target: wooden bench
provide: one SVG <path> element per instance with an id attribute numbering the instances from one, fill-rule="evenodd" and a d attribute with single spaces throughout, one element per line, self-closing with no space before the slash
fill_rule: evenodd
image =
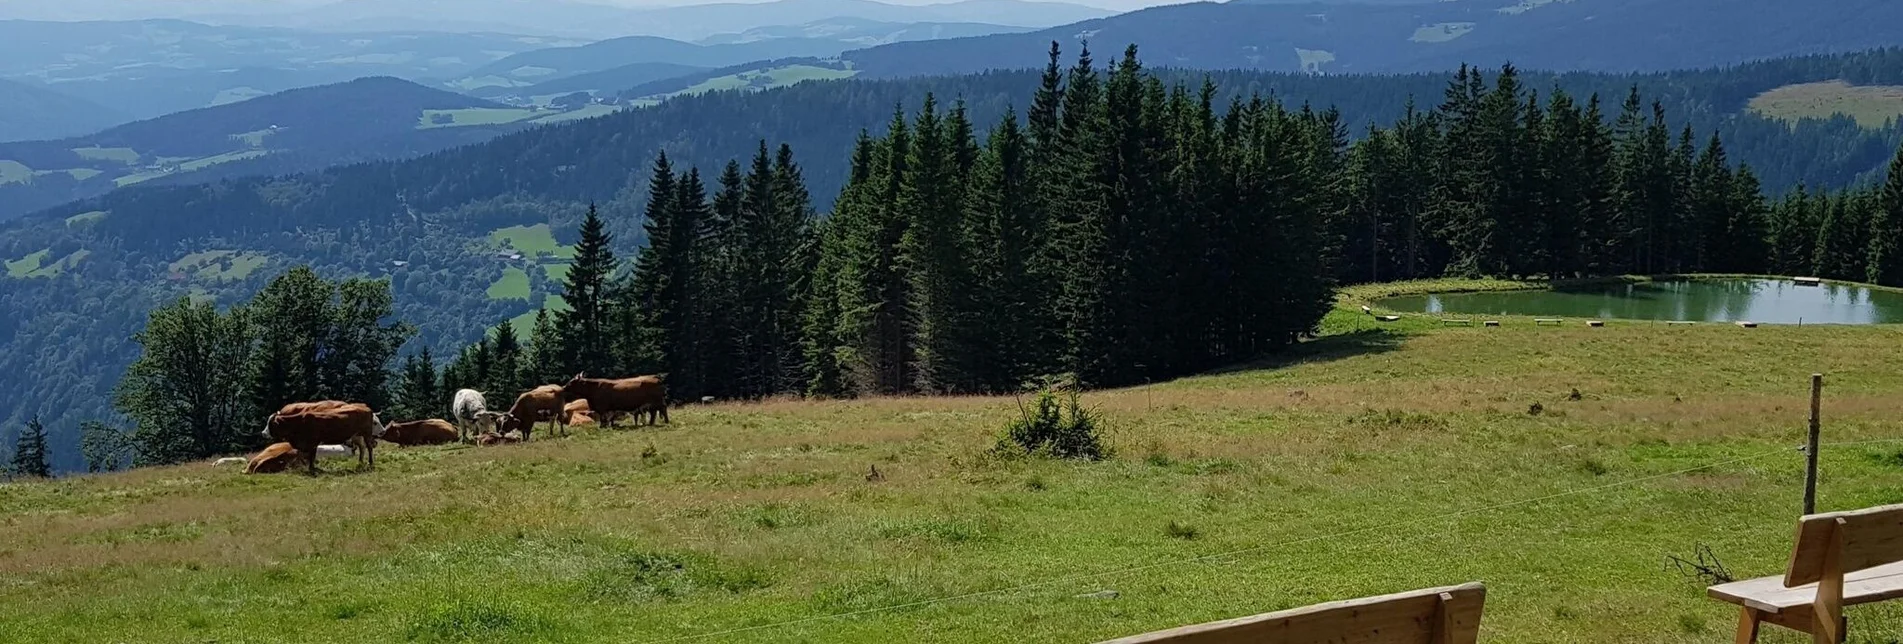
<path id="1" fill-rule="evenodd" d="M 1101 644 L 1318 644 L 1348 642 L 1359 644 L 1473 644 L 1477 641 L 1486 590 L 1480 582 L 1462 585 L 1328 603 L 1248 617 L 1183 627 L 1108 641 Z"/>
<path id="2" fill-rule="evenodd" d="M 1837 644 L 1844 641 L 1847 625 L 1841 613 L 1845 606 L 1903 598 L 1903 505 L 1890 505 L 1855 511 L 1812 515 L 1801 518 L 1793 554 L 1785 574 L 1716 585 L 1707 590 L 1711 597 L 1742 606 L 1736 641 L 1741 644 L 1756 642 L 1760 623 L 1768 623 L 1811 634 L 1817 644 Z"/>
<path id="3" fill-rule="evenodd" d="M 1443 319 L 1442 321 L 1444 325 L 1451 325 L 1472 326 L 1472 319 Z"/>
<path id="4" fill-rule="evenodd" d="M 1536 326 L 1541 325 L 1558 325 L 1562 324 L 1563 320 L 1555 318 L 1536 318 L 1534 321 Z"/>

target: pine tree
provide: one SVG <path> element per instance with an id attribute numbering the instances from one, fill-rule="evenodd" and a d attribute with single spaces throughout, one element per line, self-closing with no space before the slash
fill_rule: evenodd
<path id="1" fill-rule="evenodd" d="M 685 297 L 691 287 L 691 279 L 679 279 L 683 275 L 692 275 L 691 255 L 694 251 L 698 222 L 680 222 L 677 215 L 676 177 L 666 154 L 662 152 L 656 157 L 650 181 L 644 226 L 648 243 L 637 256 L 632 274 L 624 287 L 616 324 L 621 345 L 617 371 L 626 374 L 672 372 L 680 334 L 686 320 Z"/>
<path id="2" fill-rule="evenodd" d="M 773 392 L 797 392 L 803 389 L 803 351 L 800 343 L 803 311 L 812 297 L 812 280 L 819 258 L 819 241 L 815 228 L 816 215 L 801 167 L 796 161 L 791 146 L 782 143 L 776 150 L 772 173 L 776 206 L 768 223 L 772 242 L 771 260 L 779 272 L 771 308 L 772 359 L 776 361 L 776 376 L 771 385 Z"/>
<path id="3" fill-rule="evenodd" d="M 1736 272 L 1741 258 L 1736 247 L 1739 239 L 1732 229 L 1737 219 L 1735 211 L 1738 206 L 1733 176 L 1721 140 L 1714 133 L 1694 164 L 1689 201 L 1689 213 L 1692 223 L 1689 229 L 1694 240 L 1694 254 L 1690 265 L 1695 272 Z"/>
<path id="4" fill-rule="evenodd" d="M 1062 337 L 1061 367 L 1086 383 L 1102 383 L 1116 365 L 1110 351 L 1120 337 L 1110 316 L 1110 276 L 1106 196 L 1109 190 L 1103 166 L 1106 151 L 1108 126 L 1101 83 L 1086 45 L 1068 74 L 1058 136 L 1059 149 L 1050 183 L 1040 188 L 1055 196 L 1059 207 L 1051 213 L 1050 232 L 1045 241 L 1046 272 L 1058 287 L 1054 308 Z"/>
<path id="5" fill-rule="evenodd" d="M 898 206 L 907 176 L 912 136 L 902 110 L 896 110 L 886 136 L 874 145 L 872 167 L 861 191 L 843 196 L 834 216 L 841 218 L 843 258 L 840 264 L 840 319 L 836 334 L 844 349 L 841 363 L 855 393 L 886 394 L 906 392 L 915 382 L 911 374 L 913 349 L 907 323 L 907 280 L 899 265 L 897 251 L 908 225 Z"/>
<path id="6" fill-rule="evenodd" d="M 608 333 L 609 319 L 608 285 L 618 267 L 611 247 L 612 235 L 607 233 L 596 207 L 591 203 L 581 227 L 579 240 L 575 247 L 575 256 L 565 277 L 563 297 L 571 309 L 557 313 L 556 330 L 562 344 L 562 365 L 565 372 L 587 373 L 607 378 L 614 366 L 611 350 L 614 345 Z"/>
<path id="7" fill-rule="evenodd" d="M 1891 286 L 1903 285 L 1903 149 L 1900 149 L 1888 169 L 1887 179 L 1881 189 L 1880 196 L 1872 212 L 1869 236 L 1866 281 Z"/>
<path id="8" fill-rule="evenodd" d="M 481 389 L 486 392 L 497 392 L 509 399 L 533 386 L 521 381 L 522 350 L 519 337 L 511 320 L 503 320 L 491 332 L 492 340 L 490 341 L 491 357 L 489 377 Z"/>
<path id="9" fill-rule="evenodd" d="M 1043 353 L 1040 341 L 1050 324 L 1048 295 L 1032 275 L 1042 224 L 1034 191 L 1034 171 L 1030 166 L 1030 143 L 1019 126 L 1016 113 L 1009 111 L 992 131 L 975 169 L 965 215 L 971 227 L 975 317 L 987 331 L 983 342 L 971 348 L 979 354 L 972 359 L 973 383 L 976 389 L 995 392 L 1013 391 L 1048 368 L 1049 357 Z"/>
<path id="10" fill-rule="evenodd" d="M 741 284 L 739 273 L 741 245 L 739 226 L 741 221 L 745 188 L 745 176 L 737 162 L 729 161 L 723 169 L 701 236 L 701 243 L 705 249 L 697 266 L 696 283 L 701 296 L 695 306 L 694 327 L 700 330 L 694 369 L 703 385 L 701 395 L 721 397 L 744 395 L 739 385 L 741 369 L 737 360 L 739 355 Z"/>
<path id="11" fill-rule="evenodd" d="M 560 336 L 556 331 L 554 320 L 546 309 L 540 309 L 537 313 L 530 335 L 529 341 L 523 352 L 520 381 L 532 387 L 547 384 L 557 384 L 565 382 L 567 377 L 574 374 L 564 374 L 561 362 Z M 439 398 L 443 398 L 444 388 L 438 388 Z"/>
<path id="12" fill-rule="evenodd" d="M 390 420 L 412 420 L 443 417 L 448 412 L 449 398 L 443 394 L 433 358 L 426 346 L 420 351 L 407 357 L 403 364 L 395 398 L 395 406 Z"/>
<path id="13" fill-rule="evenodd" d="M 971 295 L 962 212 L 961 180 L 953 153 L 953 145 L 940 118 L 933 95 L 928 94 L 913 127 L 906 173 L 897 205 L 906 224 L 899 246 L 899 265 L 907 281 L 907 333 L 912 335 L 913 360 L 911 389 L 932 393 L 972 390 L 971 369 L 961 360 L 970 354 Z"/>
<path id="14" fill-rule="evenodd" d="M 836 201 L 832 216 L 823 222 L 818 230 L 819 254 L 807 293 L 807 304 L 802 313 L 802 344 L 807 394 L 815 396 L 835 397 L 852 395 L 854 388 L 848 377 L 848 367 L 858 361 L 861 339 L 851 335 L 863 332 L 861 315 L 847 316 L 846 303 L 859 301 L 864 290 L 862 281 L 870 253 L 872 214 L 867 211 L 876 205 L 874 175 L 879 163 L 878 144 L 862 130 L 855 144 L 847 181 Z"/>
<path id="15" fill-rule="evenodd" d="M 24 430 L 18 436 L 8 471 L 15 477 L 27 477 L 48 478 L 52 476 L 49 458 L 46 433 L 39 419 L 36 417 L 28 421 Z"/>

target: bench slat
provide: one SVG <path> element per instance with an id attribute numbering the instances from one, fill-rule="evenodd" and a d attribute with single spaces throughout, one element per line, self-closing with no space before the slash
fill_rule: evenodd
<path id="1" fill-rule="evenodd" d="M 1178 628 L 1109 641 L 1101 644 L 1233 644 L 1245 642 L 1267 644 L 1426 644 L 1436 619 L 1445 619 L 1446 644 L 1473 644 L 1477 638 L 1486 590 L 1479 582 L 1464 585 L 1328 603 L 1236 619 Z M 1437 616 L 1441 593 L 1451 595 L 1444 618 Z"/>
<path id="2" fill-rule="evenodd" d="M 1773 613 L 1800 606 L 1807 606 L 1815 600 L 1817 587 L 1816 582 L 1788 588 L 1784 586 L 1784 576 L 1778 575 L 1739 581 L 1708 587 L 1708 595 L 1716 599 Z M 1903 598 L 1903 562 L 1898 562 L 1845 574 L 1844 605 L 1869 603 Z"/>

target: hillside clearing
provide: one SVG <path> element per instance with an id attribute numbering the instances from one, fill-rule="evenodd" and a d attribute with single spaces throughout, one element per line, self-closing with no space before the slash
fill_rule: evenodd
<path id="1" fill-rule="evenodd" d="M 91 211 L 71 216 L 65 219 L 65 223 L 69 226 L 76 226 L 94 223 L 105 218 L 109 214 L 105 211 Z"/>
<path id="2" fill-rule="evenodd" d="M 529 311 L 511 318 L 510 322 L 520 340 L 526 341 L 530 339 L 539 309 Z M 554 313 L 571 310 L 563 296 L 552 294 L 545 296 L 543 308 L 549 311 L 552 317 Z"/>
<path id="3" fill-rule="evenodd" d="M 729 75 L 710 78 L 685 89 L 667 94 L 667 96 L 692 95 L 714 91 L 748 89 L 758 90 L 792 85 L 809 80 L 829 80 L 846 79 L 857 75 L 858 71 L 850 69 L 836 69 L 812 65 L 789 65 L 780 67 L 746 71 Z"/>
<path id="4" fill-rule="evenodd" d="M 1477 24 L 1470 22 L 1449 22 L 1423 26 L 1418 28 L 1409 40 L 1413 42 L 1426 43 L 1432 43 L 1449 42 L 1471 33 Z"/>
<path id="5" fill-rule="evenodd" d="M 1726 635 L 1737 613 L 1663 564 L 1706 543 L 1736 575 L 1763 575 L 1782 570 L 1799 501 L 1807 374 L 1826 372 L 1825 441 L 1837 443 L 1903 438 L 1899 327 L 1615 326 L 1424 330 L 1425 318 L 1386 328 L 1345 307 L 1327 320 L 1330 335 L 1273 364 L 1084 397 L 1109 420 L 1116 459 L 1094 464 L 985 457 L 1017 405 L 1011 398 L 914 398 L 683 407 L 668 427 L 593 433 L 505 448 L 381 449 L 378 472 L 249 477 L 203 464 L 12 486 L 0 500 L 10 538 L 0 568 L 0 640 L 28 642 L 215 639 L 640 641 L 692 636 L 904 604 L 920 605 L 710 637 L 713 642 L 1082 641 L 1332 599 L 1480 579 L 1490 585 L 1484 642 L 1713 642 Z M 1903 442 L 1827 447 L 1820 506 L 1837 510 L 1903 500 Z M 1853 642 L 1903 629 L 1903 609 L 1889 604 L 1851 610 Z M 304 499 L 323 511 L 293 512 L 285 500 Z M 1567 495 L 1493 511 L 1484 508 L 1560 494 Z"/>
<path id="6" fill-rule="evenodd" d="M 493 230 L 488 237 L 491 243 L 505 249 L 521 253 L 528 257 L 551 256 L 562 259 L 573 259 L 573 247 L 560 245 L 554 238 L 550 228 L 546 223 L 525 226 L 514 226 Z"/>
<path id="7" fill-rule="evenodd" d="M 23 183 L 31 181 L 34 175 L 33 169 L 17 161 L 9 160 L 0 160 L 0 185 L 5 185 L 13 183 Z"/>
<path id="8" fill-rule="evenodd" d="M 15 278 L 23 278 L 28 276 L 39 269 L 43 260 L 49 253 L 51 249 L 43 249 L 30 253 L 19 259 L 5 262 L 8 276 Z"/>
<path id="9" fill-rule="evenodd" d="M 502 277 L 488 287 L 486 292 L 489 300 L 528 300 L 530 295 L 530 284 L 528 274 L 522 269 L 518 267 L 510 267 L 505 269 Z"/>
<path id="10" fill-rule="evenodd" d="M 268 256 L 261 253 L 226 250 L 213 250 L 193 253 L 170 263 L 169 272 L 196 280 L 210 282 L 236 281 L 245 279 L 268 262 Z"/>
<path id="11" fill-rule="evenodd" d="M 1842 80 L 1789 85 L 1768 91 L 1753 98 L 1749 103 L 1750 109 L 1766 117 L 1792 122 L 1808 118 L 1827 119 L 1839 114 L 1851 117 L 1862 127 L 1875 129 L 1884 127 L 1892 120 L 1903 116 L 1903 86 L 1852 86 Z"/>
<path id="12" fill-rule="evenodd" d="M 108 148 L 96 147 L 89 147 L 73 148 L 72 151 L 81 158 L 87 160 L 98 160 L 115 161 L 129 165 L 137 163 L 142 156 L 133 148 L 118 147 Z"/>
<path id="13" fill-rule="evenodd" d="M 543 115 L 540 111 L 517 108 L 465 108 L 450 110 L 425 110 L 418 120 L 417 129 L 424 129 L 484 125 L 497 125 L 511 123 Z"/>

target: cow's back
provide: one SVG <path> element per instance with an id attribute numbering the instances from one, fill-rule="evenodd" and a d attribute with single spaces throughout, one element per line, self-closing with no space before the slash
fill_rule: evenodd
<path id="1" fill-rule="evenodd" d="M 284 407 L 271 421 L 271 433 L 274 438 L 297 445 L 343 444 L 357 437 L 374 438 L 378 424 L 371 409 L 362 403 L 344 403 L 332 401 L 309 403 L 293 403 Z"/>
<path id="2" fill-rule="evenodd" d="M 431 445 L 455 442 L 458 438 L 458 432 L 454 425 L 439 419 L 428 419 L 408 422 L 392 423 L 387 426 L 382 440 L 403 445 Z"/>

